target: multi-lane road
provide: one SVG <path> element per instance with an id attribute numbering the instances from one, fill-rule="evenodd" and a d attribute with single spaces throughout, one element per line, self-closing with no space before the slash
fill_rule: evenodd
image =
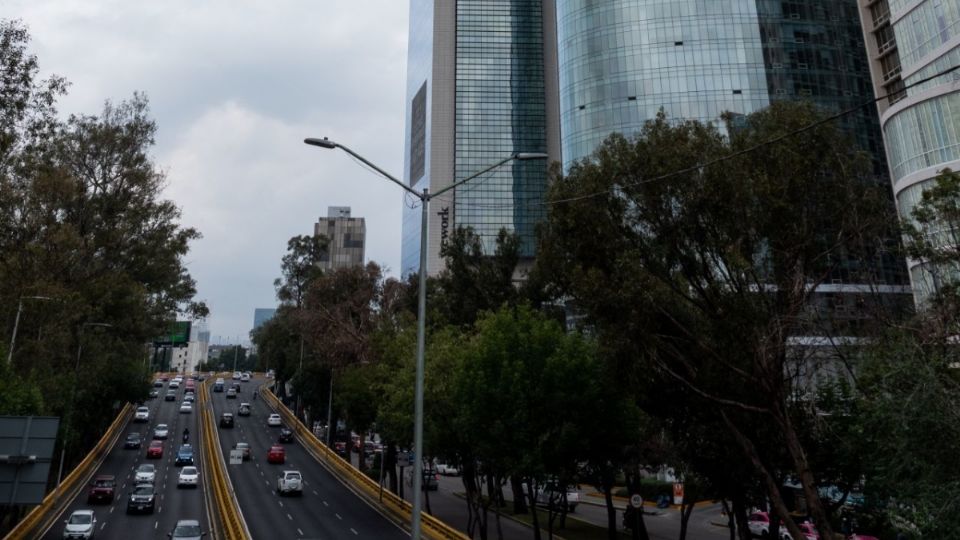
<path id="1" fill-rule="evenodd" d="M 399 539 L 410 538 L 408 534 L 368 505 L 335 478 L 297 442 L 283 444 L 286 454 L 286 464 L 268 464 L 266 457 L 270 446 L 277 444 L 280 428 L 267 426 L 267 418 L 272 412 L 262 399 L 253 400 L 253 392 L 264 380 L 255 379 L 248 383 L 240 383 L 241 391 L 236 399 L 227 399 L 225 392 L 210 392 L 224 457 L 228 455 L 237 442 L 247 442 L 251 448 L 251 460 L 227 468 L 243 515 L 253 538 L 370 539 Z M 280 496 L 276 491 L 276 477 L 282 470 L 299 470 L 304 478 L 303 495 L 296 497 Z M 219 428 L 219 416 L 225 412 L 234 413 L 235 428 Z M 250 403 L 253 412 L 250 416 L 242 417 L 237 415 L 239 403 Z M 228 388 L 234 381 L 226 380 Z"/>
<path id="2" fill-rule="evenodd" d="M 199 432 L 197 412 L 180 413 L 179 409 L 184 393 L 182 386 L 177 392 L 177 401 L 163 401 L 161 396 L 144 404 L 150 408 L 150 420 L 145 423 L 130 422 L 95 474 L 115 476 L 117 483 L 113 502 L 105 505 L 87 504 L 88 489 L 84 487 L 45 535 L 46 539 L 62 538 L 63 522 L 75 509 L 94 509 L 96 520 L 96 539 L 138 539 L 165 538 L 179 519 L 199 519 L 203 531 L 209 531 L 205 501 L 202 488 L 178 489 L 177 480 L 180 468 L 173 465 L 184 427 L 189 428 L 193 442 Z M 155 507 L 153 514 L 126 514 L 128 495 L 133 488 L 134 470 L 142 463 L 156 464 Z M 162 459 L 146 459 L 146 452 L 156 425 L 162 423 L 169 425 L 169 438 L 165 441 Z M 140 433 L 143 438 L 142 449 L 123 449 L 127 433 Z M 199 453 L 195 451 L 195 460 L 200 468 Z M 159 391 L 162 397 L 166 393 L 166 385 Z M 201 467 L 200 474 L 205 474 Z"/>

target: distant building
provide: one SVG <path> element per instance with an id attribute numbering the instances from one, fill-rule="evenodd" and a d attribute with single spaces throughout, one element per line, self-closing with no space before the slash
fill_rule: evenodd
<path id="1" fill-rule="evenodd" d="M 325 270 L 329 270 L 363 265 L 365 258 L 365 218 L 352 218 L 350 207 L 340 207 L 330 206 L 327 217 L 321 217 L 314 227 L 314 234 L 326 237 L 328 241 L 327 251 L 321 256 L 320 266 Z"/>
<path id="2" fill-rule="evenodd" d="M 255 308 L 254 315 L 253 330 L 257 329 L 268 321 L 273 318 L 277 310 L 274 308 Z"/>

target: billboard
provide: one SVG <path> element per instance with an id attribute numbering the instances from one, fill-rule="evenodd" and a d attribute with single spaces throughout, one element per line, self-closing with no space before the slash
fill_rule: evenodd
<path id="1" fill-rule="evenodd" d="M 23 416 L 0 416 L 0 504 L 9 505 L 37 505 L 43 500 L 59 425 L 59 417 Z"/>
<path id="2" fill-rule="evenodd" d="M 172 323 L 165 335 L 154 338 L 153 342 L 155 347 L 168 346 L 187 346 L 190 338 L 191 328 L 191 321 L 177 321 Z"/>

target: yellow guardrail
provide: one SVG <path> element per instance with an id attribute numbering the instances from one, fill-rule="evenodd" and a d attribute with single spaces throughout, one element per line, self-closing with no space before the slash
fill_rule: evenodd
<path id="1" fill-rule="evenodd" d="M 60 486 L 46 496 L 41 503 L 30 511 L 5 538 L 5 540 L 18 540 L 39 537 L 47 529 L 52 526 L 53 522 L 70 502 L 86 485 L 86 481 L 96 470 L 99 464 L 114 445 L 120 433 L 130 418 L 133 410 L 133 404 L 127 403 L 122 409 L 95 446 L 75 468 L 61 482 Z"/>
<path id="2" fill-rule="evenodd" d="M 388 490 L 383 490 L 381 501 L 379 484 L 358 470 L 324 444 L 286 408 L 272 392 L 265 388 L 261 394 L 281 416 L 286 424 L 292 427 L 308 450 L 341 480 L 356 488 L 355 490 L 370 502 L 388 513 L 397 521 L 409 525 L 412 518 L 412 504 Z M 421 513 L 422 534 L 427 538 L 434 540 L 470 540 L 468 536 L 429 514 Z"/>
<path id="3" fill-rule="evenodd" d="M 224 538 L 230 540 L 246 540 L 251 538 L 246 524 L 241 513 L 226 470 L 217 432 L 214 426 L 212 408 L 209 404 L 209 386 L 214 382 L 209 379 L 202 384 L 198 385 L 201 428 L 204 440 L 203 449 L 206 474 L 211 486 L 221 526 L 219 530 Z"/>

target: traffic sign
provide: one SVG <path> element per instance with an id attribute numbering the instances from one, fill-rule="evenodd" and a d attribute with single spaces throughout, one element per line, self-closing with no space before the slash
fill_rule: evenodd
<path id="1" fill-rule="evenodd" d="M 243 450 L 234 449 L 230 451 L 229 462 L 230 465 L 241 465 L 243 461 Z"/>
<path id="2" fill-rule="evenodd" d="M 633 494 L 630 498 L 630 505 L 634 508 L 640 508 L 643 503 L 643 499 L 641 495 L 637 494 Z"/>

